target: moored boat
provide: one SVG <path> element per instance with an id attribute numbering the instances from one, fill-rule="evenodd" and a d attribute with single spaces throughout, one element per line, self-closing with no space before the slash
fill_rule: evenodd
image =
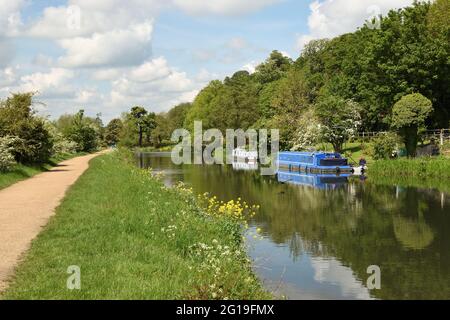
<path id="1" fill-rule="evenodd" d="M 328 174 L 332 173 L 337 174 L 349 174 L 353 173 L 353 167 L 349 165 L 348 160 L 340 155 L 339 153 L 315 152 L 279 152 L 277 158 L 278 172 L 308 173 L 315 174 Z"/>

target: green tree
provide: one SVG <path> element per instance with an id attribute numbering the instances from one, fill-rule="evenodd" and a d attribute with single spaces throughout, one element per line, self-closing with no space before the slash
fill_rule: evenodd
<path id="1" fill-rule="evenodd" d="M 246 71 L 238 71 L 231 77 L 227 77 L 224 81 L 224 85 L 223 90 L 219 91 L 218 95 L 212 104 L 213 111 L 210 116 L 210 120 L 213 127 L 222 130 L 223 132 L 227 129 L 241 129 L 246 130 L 254 125 L 260 116 L 258 102 L 259 87 L 253 80 L 250 74 Z"/>
<path id="2" fill-rule="evenodd" d="M 258 82 L 264 84 L 279 80 L 285 76 L 287 72 L 290 68 L 293 63 L 292 59 L 285 56 L 281 53 L 275 50 L 270 55 L 268 59 L 263 63 L 256 67 L 255 77 Z"/>
<path id="3" fill-rule="evenodd" d="M 152 131 L 156 128 L 157 124 L 156 119 L 156 114 L 154 113 L 149 113 L 143 117 L 142 122 L 142 129 L 146 136 L 146 140 L 147 144 L 150 144 L 151 142 Z"/>
<path id="4" fill-rule="evenodd" d="M 96 131 L 84 115 L 84 110 L 80 110 L 78 113 L 73 116 L 72 125 L 68 129 L 67 138 L 77 143 L 78 147 L 78 152 L 91 152 L 95 150 L 98 146 L 98 135 Z"/>
<path id="5" fill-rule="evenodd" d="M 153 146 L 158 147 L 162 146 L 165 140 L 170 140 L 172 132 L 171 130 L 170 132 L 170 125 L 169 120 L 167 114 L 157 114 L 155 118 L 156 126 L 156 127 L 153 131 Z"/>
<path id="6" fill-rule="evenodd" d="M 272 98 L 271 102 L 274 116 L 269 123 L 270 128 L 280 129 L 280 145 L 282 148 L 291 149 L 296 141 L 299 122 L 302 114 L 308 107 L 310 105 L 308 96 L 308 92 L 304 75 L 302 72 L 296 69 L 292 69 L 285 78 L 281 79 Z"/>
<path id="7" fill-rule="evenodd" d="M 222 90 L 224 90 L 224 86 L 222 82 L 217 80 L 214 80 L 207 85 L 204 89 L 202 89 L 195 99 L 191 107 L 187 113 L 185 123 L 185 128 L 193 132 L 194 121 L 203 121 L 203 125 L 205 129 L 213 128 L 211 123 L 214 117 L 213 112 L 213 108 L 215 104 L 217 97 Z"/>
<path id="8" fill-rule="evenodd" d="M 106 145 L 111 146 L 117 145 L 120 139 L 120 135 L 123 128 L 123 124 L 121 119 L 114 119 L 110 121 L 106 127 L 105 132 L 105 136 L 104 138 Z"/>
<path id="9" fill-rule="evenodd" d="M 143 137 L 144 131 L 146 124 L 146 117 L 148 113 L 145 109 L 145 108 L 138 106 L 136 106 L 131 109 L 130 116 L 134 121 L 135 125 L 137 126 L 139 139 L 138 142 L 139 147 L 143 147 Z"/>
<path id="10" fill-rule="evenodd" d="M 325 141 L 331 143 L 335 151 L 336 152 L 341 153 L 345 142 L 357 133 L 361 125 L 361 108 L 359 104 L 351 100 L 347 100 L 333 95 L 327 95 L 322 97 L 316 105 L 316 114 L 321 125 L 322 136 Z"/>
<path id="11" fill-rule="evenodd" d="M 166 116 L 168 121 L 168 130 L 171 134 L 174 130 L 178 129 L 183 128 L 188 113 L 192 106 L 192 104 L 190 103 L 183 103 L 176 106 L 169 111 Z"/>
<path id="12" fill-rule="evenodd" d="M 410 94 L 403 97 L 394 105 L 392 113 L 392 127 L 398 130 L 404 141 L 406 148 L 408 157 L 415 157 L 418 141 L 418 131 L 420 127 L 424 126 L 427 119 L 433 112 L 433 107 L 432 103 L 429 99 L 418 93 Z"/>

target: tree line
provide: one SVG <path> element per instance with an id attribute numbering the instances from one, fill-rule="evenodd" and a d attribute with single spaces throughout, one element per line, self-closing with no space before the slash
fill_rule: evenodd
<path id="1" fill-rule="evenodd" d="M 437 0 L 433 2 L 415 2 L 412 6 L 392 11 L 374 21 L 369 21 L 356 31 L 331 39 L 314 40 L 309 43 L 295 61 L 274 50 L 267 59 L 257 67 L 255 72 L 239 71 L 222 81 L 214 80 L 203 88 L 192 103 L 179 105 L 167 113 L 152 115 L 152 127 L 146 127 L 151 136 L 146 143 L 156 146 L 168 145 L 173 129 L 180 128 L 192 129 L 194 120 L 202 120 L 204 129 L 215 128 L 222 130 L 229 128 L 277 128 L 281 130 L 281 148 L 298 150 L 305 149 L 315 144 L 317 140 L 330 142 L 337 151 L 341 150 L 344 142 L 359 131 L 382 131 L 393 130 L 403 134 L 404 138 L 415 136 L 418 127 L 439 128 L 448 127 L 450 116 L 448 102 L 450 98 L 450 0 Z M 394 113 L 394 106 L 409 94 L 407 106 L 399 113 Z M 425 101 L 424 110 L 409 104 L 412 100 L 423 106 Z M 127 144 L 134 144 L 126 139 Z"/>
<path id="2" fill-rule="evenodd" d="M 33 100 L 35 93 L 16 93 L 4 100 L 0 100 L 0 172 L 10 171 L 16 163 L 29 164 L 45 164 L 54 156 L 91 152 L 107 145 L 104 127 L 99 115 L 95 118 L 85 116 L 84 109 L 73 115 L 65 114 L 55 121 L 39 116 L 35 108 L 37 102 Z"/>
<path id="3" fill-rule="evenodd" d="M 0 162 L 46 162 L 54 153 L 69 152 L 89 152 L 103 146 L 156 147 L 170 146 L 172 132 L 180 127 L 193 130 L 194 120 L 202 121 L 204 129 L 216 128 L 224 131 L 228 129 L 271 128 L 280 129 L 280 147 L 286 150 L 306 150 L 313 147 L 319 142 L 328 142 L 340 153 L 344 143 L 359 131 L 394 131 L 402 136 L 409 155 L 414 156 L 420 130 L 426 128 L 443 128 L 449 126 L 450 112 L 448 103 L 450 96 L 450 0 L 437 0 L 433 2 L 415 2 L 412 6 L 392 11 L 376 20 L 368 22 L 356 31 L 331 39 L 315 40 L 306 45 L 298 59 L 294 60 L 274 50 L 267 59 L 257 67 L 254 73 L 239 71 L 221 81 L 214 80 L 201 90 L 193 102 L 178 105 L 166 113 L 155 114 L 138 105 L 104 126 L 99 115 L 95 118 L 86 117 L 83 110 L 73 115 L 64 115 L 54 122 L 40 117 L 33 109 L 33 93 L 15 94 L 0 103 Z M 381 138 L 380 149 L 384 155 L 394 140 L 389 136 Z"/>

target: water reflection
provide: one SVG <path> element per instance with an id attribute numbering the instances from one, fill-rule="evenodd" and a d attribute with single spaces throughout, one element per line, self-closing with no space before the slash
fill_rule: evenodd
<path id="1" fill-rule="evenodd" d="M 197 193 L 210 192 L 222 200 L 241 198 L 250 203 L 261 205 L 261 210 L 252 222 L 249 237 L 249 253 L 255 261 L 255 269 L 270 289 L 293 299 L 450 299 L 450 203 L 448 195 L 430 189 L 404 188 L 387 185 L 378 185 L 373 181 L 350 177 L 339 177 L 331 180 L 316 177 L 280 178 L 260 177 L 259 171 L 233 170 L 233 166 L 192 166 L 178 167 L 173 165 L 167 156 L 143 156 L 143 165 L 167 172 L 166 183 L 182 181 L 192 186 Z M 380 266 L 382 274 L 382 290 L 368 290 L 365 285 L 368 277 L 367 268 L 370 264 Z M 254 240 L 251 234 L 258 228 L 262 229 L 263 240 Z"/>
<path id="2" fill-rule="evenodd" d="M 277 181 L 283 183 L 287 183 L 305 186 L 309 186 L 318 189 L 329 189 L 333 190 L 347 185 L 349 175 L 324 175 L 316 174 L 298 173 L 294 173 L 280 172 L 277 176 Z"/>
<path id="3" fill-rule="evenodd" d="M 245 171 L 255 171 L 259 169 L 259 166 L 257 162 L 251 162 L 239 161 L 235 161 L 237 162 L 233 162 L 232 165 L 233 170 L 240 171 L 240 170 Z"/>

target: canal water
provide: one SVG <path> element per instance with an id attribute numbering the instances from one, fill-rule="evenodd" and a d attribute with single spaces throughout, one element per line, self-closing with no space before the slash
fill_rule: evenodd
<path id="1" fill-rule="evenodd" d="M 242 163 L 228 166 L 175 166 L 167 153 L 145 154 L 137 160 L 144 167 L 152 167 L 154 171 L 164 173 L 164 182 L 169 186 L 181 180 L 199 194 L 207 192 L 225 201 L 241 198 L 248 203 L 262 206 L 257 215 L 251 222 L 248 234 L 248 252 L 254 262 L 254 269 L 267 288 L 278 296 L 290 299 L 450 299 L 450 196 L 435 190 L 399 187 L 394 185 L 379 185 L 369 179 L 354 177 L 321 178 L 304 176 L 290 179 L 260 176 L 256 166 Z M 379 266 L 381 275 L 381 289 L 374 289 L 367 283 L 374 283 L 368 270 L 369 266 Z M 262 231 L 255 239 L 259 227 Z"/>

